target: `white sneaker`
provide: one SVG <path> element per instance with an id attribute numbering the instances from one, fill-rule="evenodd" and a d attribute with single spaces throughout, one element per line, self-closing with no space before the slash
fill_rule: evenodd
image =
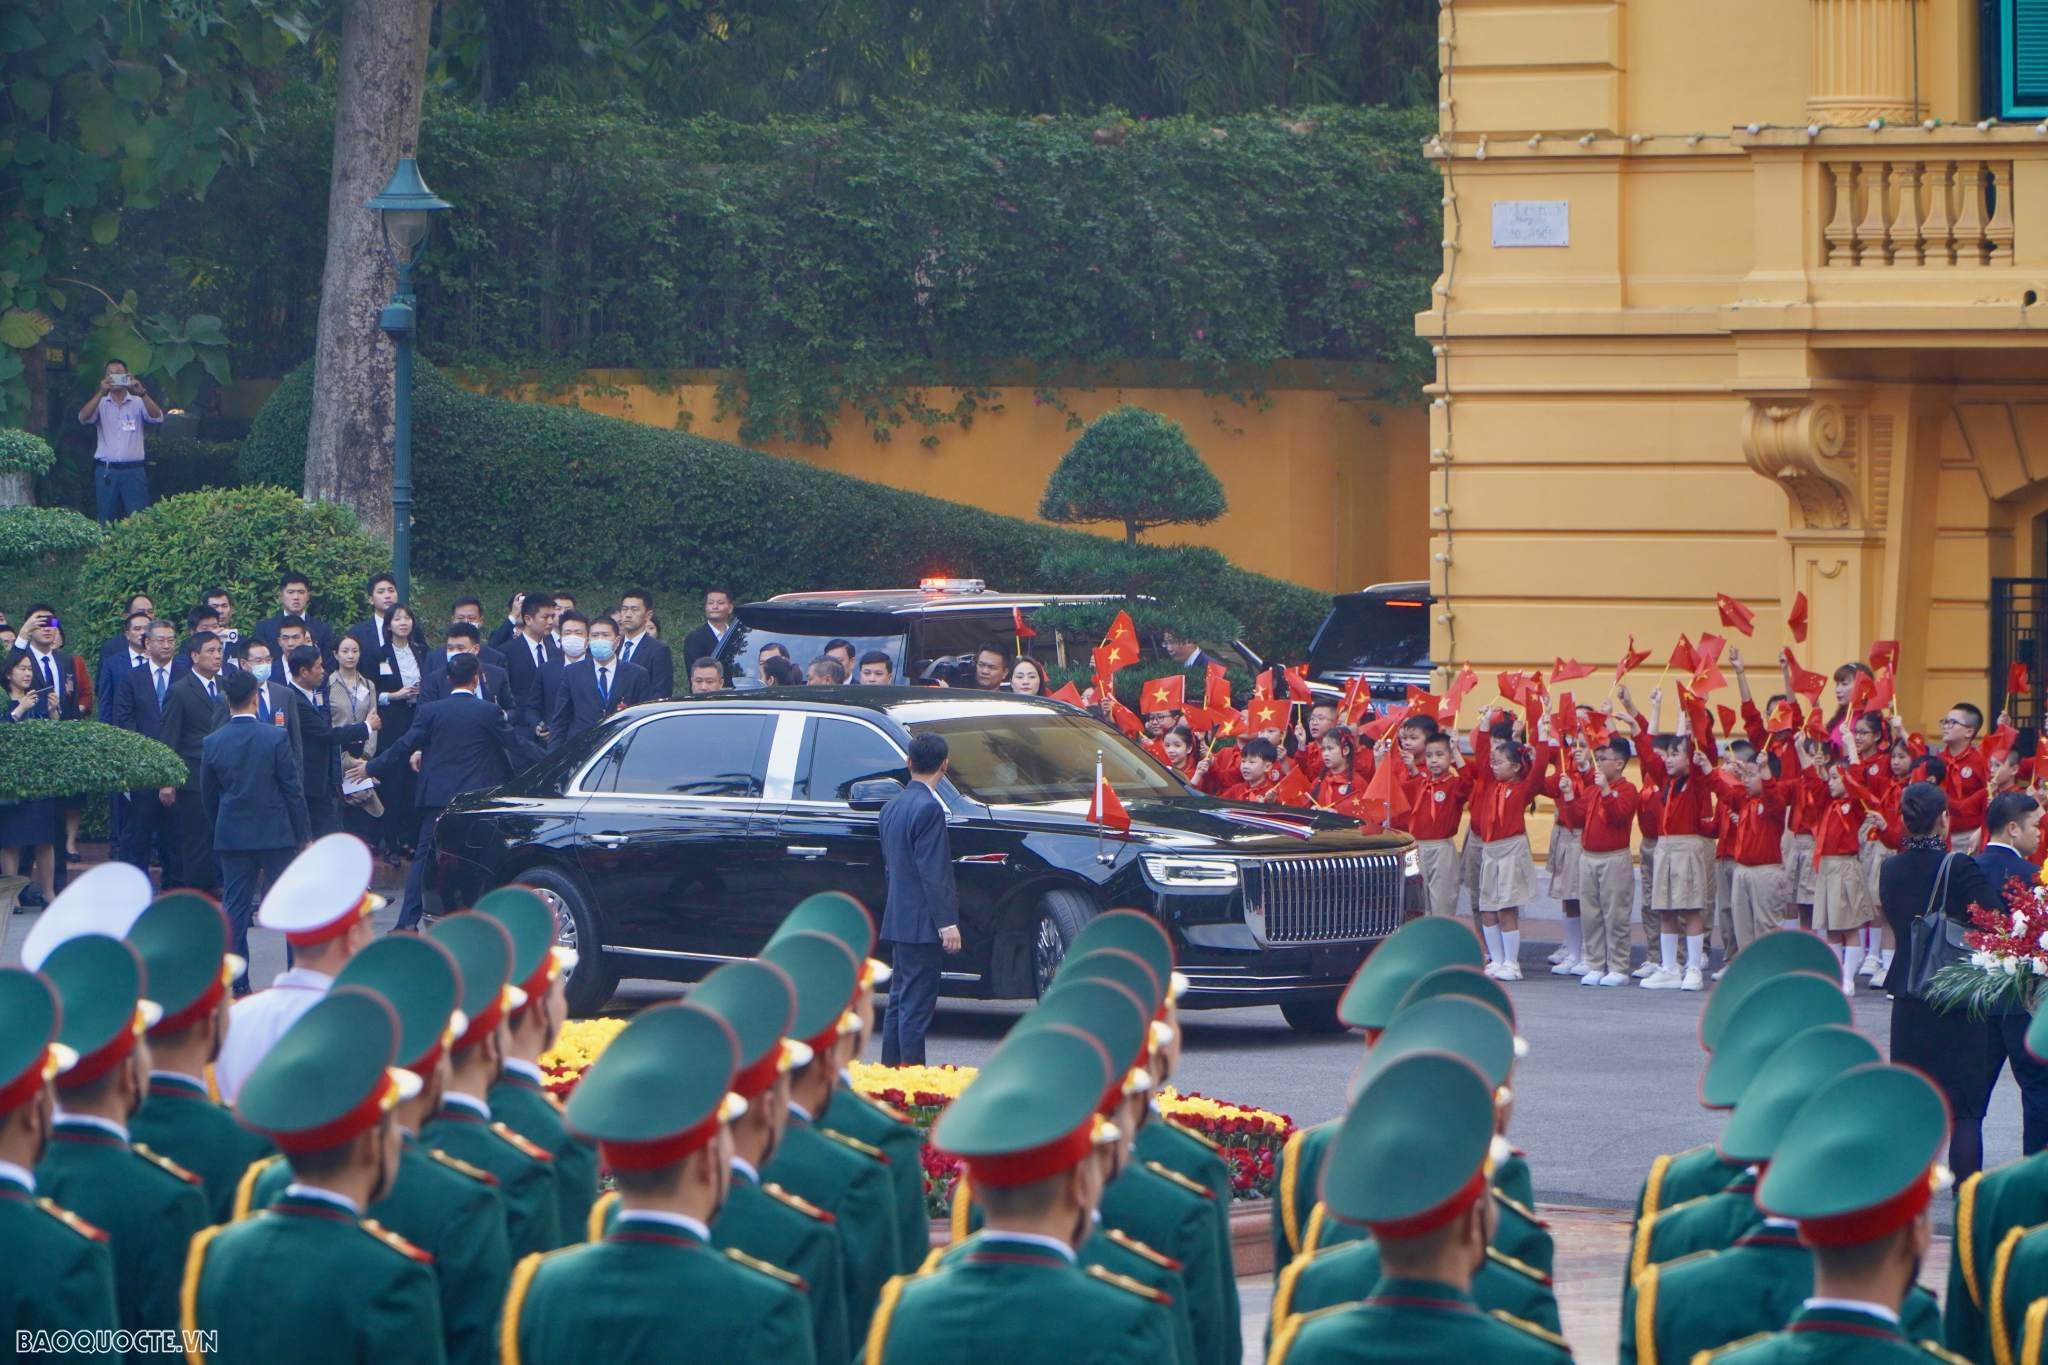
<path id="1" fill-rule="evenodd" d="M 1646 959 L 1643 963 L 1636 967 L 1630 975 L 1637 980 L 1645 979 L 1661 970 L 1656 959 Z"/>
<path id="2" fill-rule="evenodd" d="M 1581 976 L 1585 974 L 1586 965 L 1582 959 L 1566 959 L 1560 961 L 1550 969 L 1553 974 L 1563 976 Z"/>
<path id="3" fill-rule="evenodd" d="M 1855 983 L 1853 978 L 1845 983 L 1842 988 L 1845 996 L 1851 999 L 1855 998 L 1857 992 Z"/>
<path id="4" fill-rule="evenodd" d="M 1715 971 L 1711 975 L 1711 980 L 1718 981 L 1724 977 L 1728 968 L 1724 967 Z"/>
<path id="5" fill-rule="evenodd" d="M 1581 986 L 1600 986 L 1604 979 L 1604 974 L 1596 967 L 1585 972 L 1580 979 Z"/>
<path id="6" fill-rule="evenodd" d="M 1485 963 L 1482 969 L 1484 975 L 1490 978 L 1498 979 L 1502 964 L 1490 960 Z"/>
<path id="7" fill-rule="evenodd" d="M 1870 975 L 1870 983 L 1873 988 L 1884 988 L 1888 975 L 1888 967 L 1880 963 L 1878 970 Z"/>
<path id="8" fill-rule="evenodd" d="M 1641 988 L 1652 990 L 1672 990 L 1682 988 L 1683 976 L 1676 970 L 1667 970 L 1660 966 L 1650 975 L 1640 982 Z"/>
<path id="9" fill-rule="evenodd" d="M 1687 991 L 1700 991 L 1703 987 L 1702 972 L 1698 966 L 1692 966 L 1687 968 L 1682 978 L 1681 989 Z"/>
<path id="10" fill-rule="evenodd" d="M 1618 971 L 1612 971 L 1602 976 L 1599 980 L 1598 984 L 1604 987 L 1619 987 L 1628 984 L 1630 976 Z"/>
<path id="11" fill-rule="evenodd" d="M 1564 945 L 1560 944 L 1557 948 L 1550 953 L 1547 960 L 1552 965 L 1562 964 L 1568 960 L 1567 951 Z"/>
<path id="12" fill-rule="evenodd" d="M 1860 975 L 1867 979 L 1874 979 L 1878 972 L 1878 958 L 1873 955 L 1866 957 L 1859 969 Z"/>
<path id="13" fill-rule="evenodd" d="M 1495 979 L 1503 982 L 1523 980 L 1523 970 L 1518 962 L 1509 961 L 1500 964 L 1499 969 L 1495 974 Z"/>

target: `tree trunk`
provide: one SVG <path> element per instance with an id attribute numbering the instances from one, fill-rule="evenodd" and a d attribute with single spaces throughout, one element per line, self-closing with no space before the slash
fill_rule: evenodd
<path id="1" fill-rule="evenodd" d="M 363 206 L 387 181 L 398 157 L 416 148 L 433 0 L 345 0 L 328 215 L 327 247 L 316 336 L 314 388 L 308 436 L 304 495 L 310 500 L 333 501 L 352 507 L 368 534 L 389 541 L 393 528 L 391 504 L 394 430 L 393 351 L 376 320 L 394 285 L 394 271 L 384 246 L 376 214 Z"/>

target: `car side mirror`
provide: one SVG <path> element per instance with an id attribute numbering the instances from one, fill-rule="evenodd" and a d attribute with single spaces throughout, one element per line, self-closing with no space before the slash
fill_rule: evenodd
<path id="1" fill-rule="evenodd" d="M 853 783 L 849 791 L 849 803 L 854 809 L 867 810 L 879 810 L 905 789 L 902 783 L 892 778 L 878 778 L 864 780 Z"/>

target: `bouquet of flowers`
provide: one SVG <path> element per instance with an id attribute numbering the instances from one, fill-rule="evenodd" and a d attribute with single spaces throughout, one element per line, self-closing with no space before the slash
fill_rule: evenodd
<path id="1" fill-rule="evenodd" d="M 1929 1005 L 1944 1012 L 1965 1011 L 1973 1018 L 1983 1018 L 1995 1012 L 2032 1012 L 2048 975 L 2048 888 L 2039 877 L 2031 884 L 2014 877 L 2004 886 L 2005 907 L 1971 906 L 1972 928 L 1964 933 L 1964 944 L 1972 951 L 1968 960 L 1943 967 L 1930 982 L 1925 998 Z"/>

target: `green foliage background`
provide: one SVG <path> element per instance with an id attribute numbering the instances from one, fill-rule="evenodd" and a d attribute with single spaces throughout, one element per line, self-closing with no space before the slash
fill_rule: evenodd
<path id="1" fill-rule="evenodd" d="M 1039 517 L 1057 523 L 1121 522 L 1131 544 L 1148 528 L 1166 524 L 1209 524 L 1224 514 L 1228 504 L 1220 482 L 1194 449 L 1180 425 L 1153 411 L 1123 404 L 1091 422 L 1051 474 L 1038 510 Z"/>
<path id="2" fill-rule="evenodd" d="M 0 802 L 111 794 L 115 792 L 182 785 L 187 779 L 186 765 L 169 746 L 135 732 L 94 721 L 27 721 L 0 725 Z"/>
<path id="3" fill-rule="evenodd" d="M 0 506 L 0 564 L 12 565 L 32 562 L 48 556 L 63 556 L 90 549 L 100 543 L 102 534 L 96 522 L 71 509 L 34 506 Z"/>

